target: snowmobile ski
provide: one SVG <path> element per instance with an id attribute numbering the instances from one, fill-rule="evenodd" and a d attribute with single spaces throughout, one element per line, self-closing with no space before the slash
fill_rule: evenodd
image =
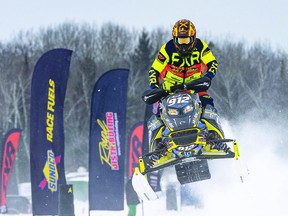
<path id="1" fill-rule="evenodd" d="M 149 184 L 145 176 L 140 172 L 138 168 L 135 168 L 135 170 L 132 179 L 132 183 L 133 187 L 139 198 L 143 201 L 154 200 L 158 199 L 158 197 Z"/>

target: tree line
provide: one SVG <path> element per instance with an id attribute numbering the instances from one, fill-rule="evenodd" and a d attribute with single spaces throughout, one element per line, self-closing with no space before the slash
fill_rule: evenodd
<path id="1" fill-rule="evenodd" d="M 171 38 L 171 31 L 159 28 L 149 31 L 144 29 L 140 30 L 131 29 L 111 23 L 107 23 L 101 26 L 86 24 L 64 23 L 57 26 L 39 29 L 39 32 L 21 32 L 7 43 L 0 43 L 0 72 L 1 76 L 0 83 L 0 132 L 2 139 L 9 129 L 17 127 L 23 130 L 15 166 L 15 171 L 19 182 L 31 179 L 22 173 L 29 173 L 30 96 L 31 78 L 35 64 L 41 55 L 47 51 L 56 48 L 65 48 L 73 50 L 64 108 L 65 144 L 65 163 L 66 171 L 74 171 L 80 166 L 88 167 L 88 154 L 91 96 L 96 81 L 102 74 L 111 69 L 118 68 L 130 68 L 128 90 L 127 119 L 127 134 L 135 122 L 143 121 L 144 113 L 144 104 L 141 99 L 142 92 L 149 88 L 148 71 L 161 45 Z M 238 121 L 245 118 L 252 109 L 257 110 L 257 115 L 269 118 L 276 115 L 283 119 L 287 118 L 287 101 L 285 97 L 288 93 L 287 82 L 288 71 L 287 64 L 288 54 L 283 51 L 273 51 L 268 47 L 258 44 L 248 48 L 243 42 L 218 41 L 202 38 L 208 43 L 219 63 L 219 69 L 209 91 L 213 97 L 217 108 L 221 116 L 231 121 Z"/>

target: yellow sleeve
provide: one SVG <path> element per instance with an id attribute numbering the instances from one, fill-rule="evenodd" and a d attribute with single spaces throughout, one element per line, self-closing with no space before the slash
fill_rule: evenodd
<path id="1" fill-rule="evenodd" d="M 201 52 L 201 58 L 202 62 L 206 65 L 207 69 L 207 74 L 210 79 L 212 79 L 216 74 L 218 68 L 218 64 L 216 59 L 212 52 L 206 43 L 202 40 L 201 41 L 203 45 L 203 48 Z"/>
<path id="2" fill-rule="evenodd" d="M 201 41 L 203 45 L 203 48 L 201 52 L 202 59 L 201 57 L 201 59 L 206 66 L 208 63 L 213 61 L 216 60 L 216 59 L 212 52 L 208 46 L 207 42 L 206 44 L 202 39 Z"/>
<path id="3" fill-rule="evenodd" d="M 159 52 L 152 65 L 152 69 L 153 68 L 159 72 L 163 71 L 167 64 L 169 60 L 169 57 L 167 53 L 165 47 L 166 49 L 166 44 L 164 44 L 161 48 Z"/>
<path id="4" fill-rule="evenodd" d="M 153 62 L 150 70 L 149 71 L 149 80 L 150 88 L 159 88 L 159 84 L 158 80 L 161 72 L 163 71 L 167 64 L 169 59 L 169 57 L 166 51 L 166 44 L 164 44 L 161 48 L 158 54 Z"/>

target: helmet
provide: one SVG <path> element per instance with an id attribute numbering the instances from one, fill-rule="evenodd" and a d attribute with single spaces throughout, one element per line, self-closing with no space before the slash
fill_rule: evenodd
<path id="1" fill-rule="evenodd" d="M 191 55 L 191 54 L 196 42 L 196 29 L 193 23 L 190 21 L 186 19 L 182 19 L 182 20 L 177 21 L 174 25 L 172 32 L 173 40 L 175 46 L 178 53 L 183 56 L 187 56 Z"/>

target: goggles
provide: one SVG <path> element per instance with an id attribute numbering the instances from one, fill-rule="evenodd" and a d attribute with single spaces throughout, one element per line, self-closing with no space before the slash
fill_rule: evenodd
<path id="1" fill-rule="evenodd" d="M 177 37 L 176 40 L 177 43 L 181 45 L 184 44 L 191 44 L 193 41 L 193 37 L 185 37 L 183 38 Z"/>

